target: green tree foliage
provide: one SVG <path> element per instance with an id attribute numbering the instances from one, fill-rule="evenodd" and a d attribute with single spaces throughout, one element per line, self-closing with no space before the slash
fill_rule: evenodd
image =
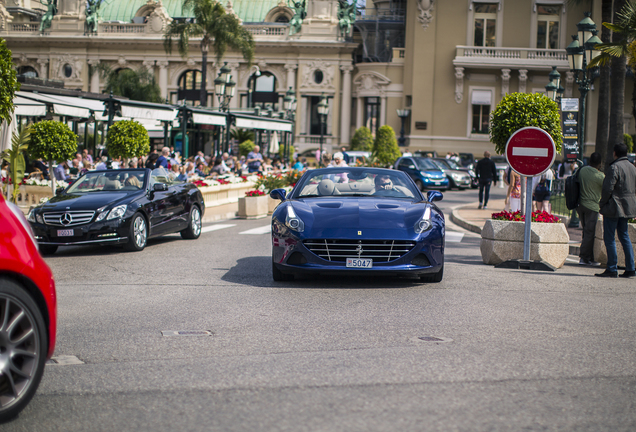
<path id="1" fill-rule="evenodd" d="M 10 123 L 14 108 L 13 101 L 15 96 L 15 92 L 20 89 L 20 85 L 17 81 L 15 68 L 13 70 L 12 53 L 6 46 L 6 41 L 0 38 L 0 120 L 6 120 Z"/>
<path id="2" fill-rule="evenodd" d="M 551 136 L 554 141 L 557 153 L 561 153 L 562 141 L 562 134 L 558 104 L 545 96 L 538 94 L 512 93 L 504 97 L 491 114 L 490 127 L 490 141 L 495 144 L 495 149 L 498 154 L 503 154 L 508 140 L 515 131 L 524 127 L 534 126 L 543 129 Z"/>
<path id="3" fill-rule="evenodd" d="M 382 166 L 391 166 L 401 155 L 398 145 L 395 133 L 391 126 L 386 125 L 379 128 L 373 147 L 373 156 Z"/>
<path id="4" fill-rule="evenodd" d="M 77 144 L 78 136 L 65 124 L 57 121 L 49 120 L 45 120 L 31 125 L 31 142 L 28 148 L 28 152 L 33 159 L 41 158 L 46 161 L 50 162 L 54 160 L 60 162 L 73 158 L 77 150 Z"/>
<path id="5" fill-rule="evenodd" d="M 26 166 L 23 152 L 27 150 L 30 138 L 30 129 L 27 127 L 22 130 L 19 134 L 14 132 L 12 138 L 12 144 L 11 148 L 6 150 L 0 154 L 0 158 L 8 162 L 10 170 L 10 177 L 14 186 L 12 196 L 12 201 L 17 204 L 17 197 L 19 193 L 19 186 L 23 180 Z"/>
<path id="6" fill-rule="evenodd" d="M 624 144 L 627 146 L 628 150 L 629 153 L 633 152 L 634 141 L 633 140 L 632 136 L 628 134 L 624 134 Z"/>
<path id="7" fill-rule="evenodd" d="M 362 126 L 356 130 L 352 138 L 351 143 L 351 150 L 356 151 L 371 151 L 373 147 L 373 138 L 370 129 L 364 126 Z"/>
<path id="8" fill-rule="evenodd" d="M 231 130 L 230 134 L 231 138 L 235 139 L 240 144 L 248 140 L 254 141 L 254 133 L 252 130 L 239 128 L 235 128 Z"/>
<path id="9" fill-rule="evenodd" d="M 144 126 L 138 122 L 133 120 L 123 120 L 114 123 L 109 129 L 107 139 L 106 146 L 110 157 L 115 158 L 120 157 L 125 158 L 140 157 L 150 153 L 149 137 L 148 133 Z"/>
<path id="10" fill-rule="evenodd" d="M 110 66 L 100 63 L 98 72 L 106 79 L 106 91 L 133 100 L 160 103 L 164 102 L 161 96 L 161 92 L 160 88 L 156 82 L 154 75 L 144 67 L 139 68 L 138 70 L 126 69 L 113 70 Z"/>
<path id="11" fill-rule="evenodd" d="M 251 140 L 246 140 L 239 145 L 239 155 L 242 156 L 246 156 L 254 149 L 255 145 L 253 141 Z"/>

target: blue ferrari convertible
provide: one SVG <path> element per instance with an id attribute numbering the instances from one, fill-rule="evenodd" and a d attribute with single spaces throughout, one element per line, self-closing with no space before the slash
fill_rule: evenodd
<path id="1" fill-rule="evenodd" d="M 374 168 L 332 167 L 307 171 L 287 196 L 283 188 L 271 191 L 270 197 L 281 200 L 272 217 L 272 271 L 274 281 L 293 280 L 294 275 L 310 274 L 413 275 L 426 282 L 440 282 L 443 276 L 445 223 L 443 212 L 433 203 L 442 199 L 442 192 L 430 191 L 425 198 L 410 177 L 402 171 Z"/>

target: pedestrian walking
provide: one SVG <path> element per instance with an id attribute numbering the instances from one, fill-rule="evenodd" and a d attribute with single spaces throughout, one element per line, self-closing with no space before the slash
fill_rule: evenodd
<path id="1" fill-rule="evenodd" d="M 633 251 L 631 242 L 628 232 L 628 219 L 636 217 L 636 167 L 630 163 L 627 157 L 627 145 L 620 143 L 614 146 L 613 152 L 614 160 L 609 167 L 609 171 L 604 180 L 600 202 L 600 212 L 603 216 L 604 238 L 603 238 L 608 257 L 606 269 L 603 273 L 595 274 L 599 277 L 618 277 L 617 264 L 617 254 L 615 236 L 617 231 L 625 256 L 625 272 L 620 277 L 632 277 L 636 276 Z"/>
<path id="2" fill-rule="evenodd" d="M 514 171 L 515 170 L 510 169 L 510 178 L 508 187 L 507 196 L 505 200 L 505 205 L 509 206 L 510 212 L 514 213 L 521 210 L 521 178 L 519 174 Z"/>
<path id="3" fill-rule="evenodd" d="M 584 265 L 598 266 L 600 264 L 594 260 L 594 255 L 593 250 L 595 234 L 600 208 L 599 204 L 605 175 L 600 170 L 602 162 L 601 153 L 595 152 L 590 157 L 590 165 L 582 167 L 579 172 L 580 196 L 579 206 L 576 208 L 583 228 L 583 232 L 579 255 L 580 259 L 579 264 Z"/>
<path id="4" fill-rule="evenodd" d="M 479 181 L 479 191 L 478 195 L 479 199 L 479 209 L 486 209 L 488 203 L 491 183 L 497 183 L 497 171 L 495 163 L 490 159 L 491 153 L 485 150 L 484 157 L 476 164 L 475 173 Z"/>

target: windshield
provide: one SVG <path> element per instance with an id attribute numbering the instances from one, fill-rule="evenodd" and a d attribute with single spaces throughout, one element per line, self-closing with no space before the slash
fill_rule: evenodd
<path id="1" fill-rule="evenodd" d="M 159 167 L 152 170 L 151 175 L 151 181 L 150 179 L 151 187 L 155 183 L 164 183 L 169 185 L 174 184 L 184 183 L 185 182 L 179 179 L 180 171 L 177 169 L 169 171 L 163 167 Z"/>
<path id="2" fill-rule="evenodd" d="M 146 170 L 109 170 L 107 171 L 100 171 L 88 172 L 69 187 L 66 192 L 70 194 L 75 193 L 89 193 L 107 191 L 129 191 L 131 192 L 141 190 L 144 186 L 146 174 Z"/>
<path id="3" fill-rule="evenodd" d="M 444 160 L 440 159 L 433 161 L 443 170 L 448 170 L 452 169 L 450 165 L 447 160 Z"/>
<path id="4" fill-rule="evenodd" d="M 451 169 L 455 169 L 456 170 L 460 169 L 460 168 L 457 163 L 454 160 L 450 159 L 449 159 L 444 161 Z"/>
<path id="5" fill-rule="evenodd" d="M 335 168 L 315 170 L 307 172 L 295 190 L 297 190 L 295 198 L 300 198 L 332 196 L 344 197 L 348 196 L 355 197 L 384 197 L 413 199 L 419 196 L 415 188 L 408 179 L 401 171 L 374 169 Z"/>
<path id="6" fill-rule="evenodd" d="M 417 165 L 420 170 L 432 170 L 439 171 L 439 167 L 429 158 L 417 157 L 419 158 L 414 158 L 415 161 Z"/>

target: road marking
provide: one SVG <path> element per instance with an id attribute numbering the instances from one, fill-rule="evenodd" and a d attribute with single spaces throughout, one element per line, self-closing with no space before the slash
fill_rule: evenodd
<path id="1" fill-rule="evenodd" d="M 58 356 L 54 356 L 49 360 L 47 361 L 46 365 L 58 365 L 62 366 L 71 365 L 75 365 L 86 364 L 76 356 L 70 355 L 60 355 Z"/>
<path id="2" fill-rule="evenodd" d="M 452 242 L 450 243 L 460 242 L 462 241 L 464 234 L 464 233 L 455 232 L 451 232 L 447 231 L 446 234 L 446 242 Z"/>
<path id="3" fill-rule="evenodd" d="M 213 225 L 201 228 L 201 233 L 205 233 L 236 226 L 235 224 L 215 224 L 217 225 Z"/>
<path id="4" fill-rule="evenodd" d="M 238 233 L 240 234 L 257 235 L 266 234 L 271 232 L 271 225 L 267 225 L 262 227 L 252 229 L 242 232 Z"/>

